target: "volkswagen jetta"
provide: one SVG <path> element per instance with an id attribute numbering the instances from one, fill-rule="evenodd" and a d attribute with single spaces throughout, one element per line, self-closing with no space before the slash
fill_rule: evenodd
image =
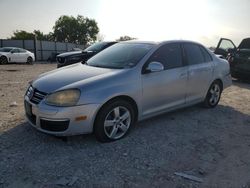
<path id="1" fill-rule="evenodd" d="M 203 46 L 201 44 L 189 41 L 168 41 L 159 43 L 151 42 L 133 42 L 118 43 L 110 47 L 99 53 L 90 59 L 85 64 L 79 63 L 75 64 L 43 74 L 33 81 L 30 84 L 25 95 L 25 109 L 27 118 L 30 124 L 39 130 L 43 132 L 59 136 L 66 136 L 94 132 L 98 140 L 103 142 L 116 140 L 125 136 L 136 122 L 153 116 L 183 107 L 203 102 L 205 106 L 212 108 L 216 106 L 219 102 L 222 90 L 231 85 L 231 76 L 228 62 L 217 57 Z"/>

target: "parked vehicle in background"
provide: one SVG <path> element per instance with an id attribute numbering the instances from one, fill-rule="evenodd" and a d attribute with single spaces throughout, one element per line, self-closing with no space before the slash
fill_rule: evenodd
<path id="1" fill-rule="evenodd" d="M 35 58 L 34 53 L 31 52 L 27 50 L 21 48 L 11 47 L 2 47 L 4 48 L 0 48 L 0 64 L 5 64 L 13 62 L 16 63 L 23 63 L 32 64 L 35 60 Z"/>
<path id="2" fill-rule="evenodd" d="M 83 61 L 87 61 L 88 59 L 92 57 L 96 54 L 110 46 L 118 42 L 99 42 L 89 46 L 89 47 L 82 51 L 83 50 L 68 52 L 57 55 L 57 67 L 59 68 L 65 66 Z"/>
<path id="3" fill-rule="evenodd" d="M 215 54 L 217 54 L 221 55 L 226 58 L 229 62 L 230 63 L 231 75 L 236 78 L 245 79 L 249 79 L 250 81 L 250 38 L 243 39 L 237 48 L 231 40 L 222 38 L 219 43 L 215 51 Z"/>
<path id="4" fill-rule="evenodd" d="M 56 70 L 43 74 L 31 83 L 25 95 L 24 99 L 26 115 L 29 123 L 39 130 L 46 133 L 61 136 L 73 135 L 94 132 L 98 140 L 103 142 L 116 140 L 121 138 L 126 135 L 133 126 L 137 120 L 142 120 L 162 113 L 198 103 L 203 102 L 205 106 L 212 108 L 216 106 L 219 102 L 222 90 L 231 85 L 231 76 L 228 62 L 217 57 L 200 44 L 188 41 L 168 41 L 160 43 L 146 42 L 122 42 L 114 45 L 104 50 L 88 60 L 85 64 L 79 63 L 60 70 Z"/>
<path id="5" fill-rule="evenodd" d="M 215 47 L 214 53 L 221 56 L 226 59 L 227 55 L 228 55 L 229 51 L 236 48 L 235 44 L 232 41 L 232 40 L 225 38 L 221 38 L 218 43 L 216 49 Z"/>
<path id="6" fill-rule="evenodd" d="M 48 57 L 47 61 L 51 63 L 54 62 L 56 62 L 56 59 L 57 55 L 61 54 L 57 52 L 52 52 L 50 56 Z"/>

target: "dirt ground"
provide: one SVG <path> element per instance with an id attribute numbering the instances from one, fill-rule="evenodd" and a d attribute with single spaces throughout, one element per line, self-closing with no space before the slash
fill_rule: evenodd
<path id="1" fill-rule="evenodd" d="M 97 142 L 93 135 L 72 136 L 66 141 L 38 132 L 25 121 L 23 106 L 23 97 L 29 81 L 42 73 L 56 68 L 56 64 L 14 65 L 0 65 L 0 183 L 0 187 L 28 187 L 32 188 L 77 187 L 163 187 L 190 188 L 195 187 L 224 188 L 250 187 L 250 84 L 234 81 L 232 86 L 224 91 L 219 105 L 214 109 L 206 109 L 199 105 L 172 112 L 138 123 L 134 130 L 125 138 L 116 142 L 104 144 Z M 201 178 L 202 182 L 197 182 L 177 176 L 174 172 L 179 172 Z"/>

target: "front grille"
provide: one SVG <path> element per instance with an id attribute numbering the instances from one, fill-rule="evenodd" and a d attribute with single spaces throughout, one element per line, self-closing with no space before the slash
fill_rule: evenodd
<path id="1" fill-rule="evenodd" d="M 40 119 L 40 125 L 42 129 L 49 131 L 61 132 L 67 130 L 69 125 L 69 120 L 61 121 L 52 121 L 50 120 Z"/>
<path id="2" fill-rule="evenodd" d="M 29 98 L 31 102 L 35 104 L 39 104 L 44 98 L 47 94 L 48 93 L 42 92 L 36 89 L 31 86 L 28 88 L 28 89 L 26 94 Z"/>

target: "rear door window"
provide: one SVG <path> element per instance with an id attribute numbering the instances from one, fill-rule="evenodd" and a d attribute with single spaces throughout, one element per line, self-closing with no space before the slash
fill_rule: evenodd
<path id="1" fill-rule="evenodd" d="M 200 46 L 200 48 L 203 54 L 205 62 L 211 62 L 213 60 L 211 56 L 204 47 Z"/>
<path id="2" fill-rule="evenodd" d="M 12 53 L 20 53 L 19 49 L 15 48 L 16 49 L 11 50 Z"/>
<path id="3" fill-rule="evenodd" d="M 20 53 L 26 53 L 26 50 L 22 49 L 19 49 Z"/>
<path id="4" fill-rule="evenodd" d="M 205 62 L 205 59 L 203 54 L 199 46 L 195 44 L 189 43 L 184 43 L 183 46 L 184 46 L 185 54 L 187 59 L 187 63 L 190 65 L 193 65 L 203 63 Z"/>

